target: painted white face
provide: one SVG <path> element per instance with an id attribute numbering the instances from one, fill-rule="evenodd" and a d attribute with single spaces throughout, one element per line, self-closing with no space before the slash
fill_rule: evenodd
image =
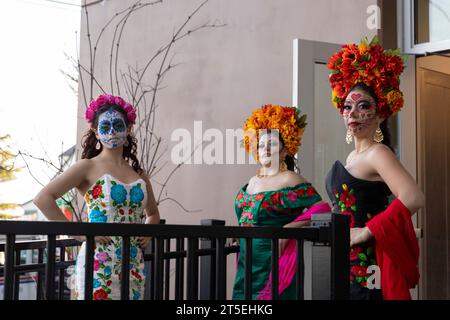
<path id="1" fill-rule="evenodd" d="M 344 123 L 353 136 L 365 136 L 375 131 L 378 124 L 379 119 L 377 115 L 376 102 L 368 93 L 360 89 L 353 89 L 348 95 L 345 100 L 343 112 Z"/>
<path id="2" fill-rule="evenodd" d="M 119 147 L 123 145 L 126 141 L 127 137 L 127 126 L 124 117 L 120 112 L 113 110 L 108 110 L 99 116 L 97 131 L 99 139 L 103 146 L 110 149 Z"/>
<path id="3" fill-rule="evenodd" d="M 279 138 L 279 134 L 277 130 L 273 130 L 269 133 L 261 133 L 258 146 L 258 156 L 260 164 L 265 167 L 269 167 L 273 165 L 278 169 L 278 164 L 280 160 L 280 152 L 282 148 L 282 145 Z"/>

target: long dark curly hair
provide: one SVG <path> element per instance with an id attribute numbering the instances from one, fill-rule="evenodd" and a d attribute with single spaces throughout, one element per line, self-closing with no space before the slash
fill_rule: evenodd
<path id="1" fill-rule="evenodd" d="M 131 165 L 134 171 L 140 175 L 144 172 L 140 165 L 139 161 L 137 157 L 137 139 L 133 135 L 129 134 L 127 137 L 127 142 L 123 147 L 123 152 L 122 156 L 129 164 L 131 159 Z M 97 149 L 97 145 L 99 141 L 96 136 L 94 131 L 91 129 L 83 136 L 82 143 L 82 147 L 83 149 L 81 159 L 90 159 L 97 156 L 101 153 L 103 149 L 103 145 L 99 142 L 101 148 Z M 99 109 L 95 114 L 95 117 L 93 122 L 91 128 L 96 128 L 98 125 L 98 120 L 100 115 L 107 111 L 113 110 L 121 113 L 124 117 L 127 127 L 129 126 L 129 123 L 126 112 L 120 107 L 115 105 L 105 105 Z"/>

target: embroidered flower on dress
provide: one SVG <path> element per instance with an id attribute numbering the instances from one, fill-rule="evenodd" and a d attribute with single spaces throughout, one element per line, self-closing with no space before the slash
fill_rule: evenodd
<path id="1" fill-rule="evenodd" d="M 89 217 L 90 222 L 104 223 L 107 221 L 107 217 L 105 213 L 95 209 L 90 211 L 88 218 Z"/>
<path id="2" fill-rule="evenodd" d="M 355 219 L 352 213 L 352 212 L 356 212 L 357 209 L 356 204 L 356 197 L 354 196 L 355 190 L 353 189 L 349 189 L 347 185 L 348 184 L 342 184 L 342 192 L 338 192 L 338 191 L 335 192 L 335 196 L 338 201 L 338 205 L 342 214 L 346 215 L 350 217 L 350 227 L 353 228 L 355 224 Z"/>
<path id="3" fill-rule="evenodd" d="M 93 189 L 92 192 L 92 196 L 95 200 L 96 199 L 102 194 L 102 185 L 98 184 L 96 184 Z"/>
<path id="4" fill-rule="evenodd" d="M 291 192 L 290 190 L 287 196 L 290 202 L 291 201 L 296 201 L 297 199 L 297 193 L 291 190 Z"/>
<path id="5" fill-rule="evenodd" d="M 355 246 L 351 248 L 350 253 L 350 260 L 353 261 L 358 260 L 359 256 L 359 255 L 362 251 L 362 248 L 358 246 Z"/>
<path id="6" fill-rule="evenodd" d="M 139 184 L 135 186 L 130 190 L 130 199 L 131 203 L 137 204 L 143 200 L 144 198 L 144 194 L 141 188 L 140 184 Z"/>
<path id="7" fill-rule="evenodd" d="M 104 270 L 106 276 L 107 275 L 111 275 L 112 271 L 111 273 L 111 267 L 110 266 L 106 266 Z"/>
<path id="8" fill-rule="evenodd" d="M 260 193 L 256 195 L 254 199 L 254 200 L 259 202 L 260 201 L 264 198 L 264 194 Z"/>
<path id="9" fill-rule="evenodd" d="M 94 300 L 106 300 L 108 299 L 108 295 L 104 289 L 99 289 L 94 292 L 93 297 Z"/>
<path id="10" fill-rule="evenodd" d="M 268 209 L 270 206 L 269 200 L 268 202 L 267 200 L 263 202 L 261 206 L 263 209 Z"/>
<path id="11" fill-rule="evenodd" d="M 141 295 L 141 293 L 137 291 L 133 291 L 133 300 L 139 300 Z"/>
<path id="12" fill-rule="evenodd" d="M 242 214 L 240 219 L 239 222 L 241 225 L 242 226 L 253 226 L 254 224 L 254 218 L 252 213 L 248 211 L 244 211 Z"/>
<path id="13" fill-rule="evenodd" d="M 130 250 L 130 256 L 133 260 L 137 255 L 138 251 L 136 246 L 132 246 Z"/>
<path id="14" fill-rule="evenodd" d="M 94 279 L 93 288 L 99 288 L 101 286 L 101 282 L 97 279 Z"/>
<path id="15" fill-rule="evenodd" d="M 103 263 L 107 261 L 109 257 L 108 253 L 103 251 L 102 252 L 98 252 L 96 255 L 96 259 L 101 263 Z"/>
<path id="16" fill-rule="evenodd" d="M 271 200 L 272 204 L 276 206 L 277 205 L 280 203 L 280 199 L 281 193 L 277 193 L 279 192 L 272 194 L 271 198 L 270 196 L 270 202 Z"/>
<path id="17" fill-rule="evenodd" d="M 121 204 L 125 202 L 127 193 L 126 189 L 122 185 L 118 184 L 111 186 L 111 197 L 117 204 Z"/>
<path id="18" fill-rule="evenodd" d="M 353 265 L 351 269 L 353 274 L 358 277 L 362 277 L 366 275 L 367 273 L 367 268 L 363 266 L 357 265 Z"/>

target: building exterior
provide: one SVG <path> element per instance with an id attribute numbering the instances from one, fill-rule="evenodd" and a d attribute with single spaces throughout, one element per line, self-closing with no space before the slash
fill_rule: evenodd
<path id="1" fill-rule="evenodd" d="M 450 59 L 436 55 L 424 57 L 425 52 L 437 52 L 450 49 L 449 25 L 442 12 L 450 16 L 450 9 L 445 1 L 307 0 L 262 1 L 252 0 L 210 0 L 193 16 L 185 30 L 193 30 L 205 23 L 217 23 L 216 27 L 201 29 L 175 43 L 169 57 L 175 67 L 164 75 L 163 89 L 158 92 L 154 131 L 162 138 L 162 147 L 168 150 L 161 160 L 170 162 L 151 178 L 162 218 L 169 224 L 199 224 L 202 219 L 224 219 L 227 225 L 237 225 L 233 204 L 234 196 L 255 172 L 255 164 L 226 164 L 225 156 L 211 164 L 199 161 L 195 164 L 185 164 L 173 175 L 166 188 L 168 196 L 160 195 L 160 184 L 176 165 L 171 162 L 171 150 L 177 142 L 170 139 L 176 129 L 185 129 L 192 134 L 191 146 L 197 145 L 202 138 L 211 141 L 211 136 L 203 135 L 207 129 L 215 129 L 222 133 L 240 128 L 251 111 L 263 104 L 296 105 L 308 114 L 308 124 L 299 157 L 301 172 L 323 192 L 324 177 L 332 159 L 343 157 L 346 151 L 335 147 L 343 144 L 345 134 L 335 135 L 341 128 L 337 118 L 330 118 L 330 93 L 324 61 L 344 42 L 358 42 L 361 37 L 378 35 L 388 49 L 400 46 L 403 52 L 411 54 L 402 82 L 406 105 L 400 116 L 392 122 L 395 145 L 399 158 L 420 185 L 428 198 L 426 208 L 413 217 L 416 227 L 422 229 L 421 248 L 421 282 L 414 294 L 419 299 L 450 298 L 449 257 L 449 171 L 449 131 L 445 129 L 450 119 Z M 97 83 L 105 90 L 119 92 L 113 77 L 118 80 L 122 95 L 126 97 L 127 84 L 121 81 L 129 70 L 142 70 L 149 58 L 172 39 L 174 32 L 202 2 L 194 0 L 175 0 L 136 10 L 114 36 L 115 22 L 102 32 L 111 17 L 133 5 L 135 0 L 88 2 L 89 28 L 84 13 L 81 20 L 80 61 L 83 66 L 89 65 L 93 51 L 96 55 L 92 96 L 102 93 Z M 84 118 L 85 101 L 82 90 L 89 91 L 88 75 L 83 71 L 84 84 L 80 86 L 76 156 L 81 157 L 81 139 L 87 128 Z M 159 73 L 156 61 L 143 79 L 150 87 Z M 235 272 L 233 260 L 228 262 L 228 274 Z M 116 62 L 110 59 L 111 52 L 119 55 Z M 93 41 L 101 32 L 103 39 L 97 43 Z M 239 140 L 223 142 L 236 144 L 238 150 Z M 197 150 L 198 159 L 202 159 L 201 151 Z"/>

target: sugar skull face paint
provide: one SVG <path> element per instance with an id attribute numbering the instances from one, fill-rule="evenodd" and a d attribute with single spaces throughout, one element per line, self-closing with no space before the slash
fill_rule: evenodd
<path id="1" fill-rule="evenodd" d="M 269 133 L 265 130 L 261 130 L 260 135 L 258 146 L 258 155 L 259 161 L 261 165 L 267 167 L 272 165 L 272 164 L 278 167 L 279 159 L 281 150 L 283 146 L 280 140 L 279 135 L 279 131 L 273 130 Z"/>
<path id="2" fill-rule="evenodd" d="M 122 146 L 126 142 L 127 136 L 127 126 L 125 120 L 123 116 L 120 112 L 113 110 L 108 110 L 99 116 L 97 131 L 99 139 L 103 146 L 107 148 L 116 148 Z"/>
<path id="3" fill-rule="evenodd" d="M 343 112 L 342 113 L 346 127 L 350 130 L 353 135 L 358 135 L 364 131 L 373 128 L 371 127 L 376 127 L 378 118 L 377 113 L 376 107 L 376 103 L 372 96 L 363 90 L 355 89 L 349 93 L 344 103 Z"/>

